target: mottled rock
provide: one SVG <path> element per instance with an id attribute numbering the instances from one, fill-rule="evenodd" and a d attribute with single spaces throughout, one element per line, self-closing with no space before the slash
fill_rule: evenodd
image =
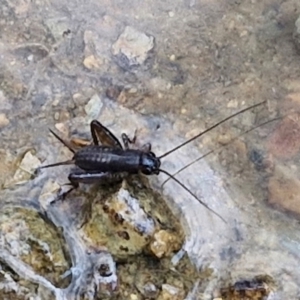
<path id="1" fill-rule="evenodd" d="M 93 203 L 92 214 L 88 221 L 82 228 L 83 234 L 93 248 L 106 247 L 113 256 L 117 259 L 122 259 L 145 252 L 152 253 L 158 257 L 165 256 L 170 256 L 182 246 L 182 232 L 179 224 L 173 218 L 166 205 L 153 190 L 147 187 L 141 187 L 140 184 L 134 181 L 129 183 L 124 181 L 121 187 L 115 186 L 113 190 L 107 195 L 103 189 L 101 197 L 98 196 L 99 200 Z M 153 247 L 153 252 L 149 247 Z M 149 245 L 153 242 L 153 246 Z"/>

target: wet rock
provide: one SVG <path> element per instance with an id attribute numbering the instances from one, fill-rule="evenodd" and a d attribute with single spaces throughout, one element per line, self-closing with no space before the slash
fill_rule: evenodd
<path id="1" fill-rule="evenodd" d="M 2 128 L 8 125 L 9 124 L 9 120 L 6 115 L 7 114 L 1 113 L 0 114 L 0 128 Z"/>
<path id="2" fill-rule="evenodd" d="M 98 94 L 95 94 L 89 101 L 85 106 L 85 111 L 88 116 L 90 120 L 97 119 L 100 113 L 103 106 L 103 105 L 102 101 Z"/>
<path id="3" fill-rule="evenodd" d="M 298 51 L 300 52 L 300 17 L 296 20 L 295 25 L 294 31 L 293 35 L 294 43 Z"/>
<path id="4" fill-rule="evenodd" d="M 134 27 L 127 26 L 122 34 L 120 35 L 118 39 L 112 47 L 112 51 L 113 55 L 122 57 L 123 55 L 126 59 L 129 67 L 143 64 L 147 58 L 148 53 L 154 46 L 154 37 L 145 34 L 138 31 Z"/>

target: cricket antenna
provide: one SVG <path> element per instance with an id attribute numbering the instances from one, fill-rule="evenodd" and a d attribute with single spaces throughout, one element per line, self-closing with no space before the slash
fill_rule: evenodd
<path id="1" fill-rule="evenodd" d="M 227 223 L 223 217 L 221 216 L 216 212 L 210 208 L 207 204 L 202 201 L 193 193 L 184 185 L 177 179 L 172 175 L 166 171 L 161 169 L 159 169 L 159 171 L 167 175 L 171 178 L 191 195 L 199 202 L 210 211 L 220 218 L 223 222 L 227 224 Z"/>
<path id="2" fill-rule="evenodd" d="M 54 167 L 62 165 L 67 165 L 74 164 L 74 160 L 66 160 L 68 161 L 60 162 L 52 164 L 39 167 L 38 169 L 42 169 L 47 168 Z"/>
<path id="3" fill-rule="evenodd" d="M 75 151 L 68 142 L 67 142 L 60 137 L 53 131 L 49 128 L 49 130 L 61 143 L 65 146 L 73 153 L 75 153 Z"/>
<path id="4" fill-rule="evenodd" d="M 222 145 L 219 147 L 213 150 L 211 150 L 194 160 L 183 167 L 181 168 L 173 174 L 172 173 L 173 178 L 178 174 L 189 167 L 190 166 L 204 158 L 211 154 L 216 152 L 232 143 L 232 142 L 236 140 L 240 137 L 260 127 L 268 124 L 275 121 L 282 119 L 282 117 L 277 117 L 279 118 L 274 118 L 266 121 L 256 126 L 249 129 L 250 130 L 245 131 L 231 139 L 229 142 L 224 145 Z M 161 187 L 163 187 L 172 177 L 171 177 L 167 179 L 162 183 Z"/>
<path id="5" fill-rule="evenodd" d="M 38 167 L 37 171 L 38 170 L 46 168 L 54 167 L 62 165 L 65 165 L 74 164 L 74 160 L 66 160 L 68 161 L 60 162 L 43 166 L 39 167 Z M 60 137 L 53 131 L 49 128 L 49 131 L 65 146 L 72 152 L 75 153 L 75 151 L 68 142 L 67 142 Z"/>
<path id="6" fill-rule="evenodd" d="M 248 107 L 242 110 L 237 112 L 222 120 L 212 126 L 201 132 L 195 136 L 189 139 L 183 143 L 168 151 L 162 155 L 158 157 L 160 159 L 167 156 L 168 155 L 186 145 L 193 141 L 204 134 L 217 127 L 223 123 L 246 111 L 250 110 L 261 105 L 266 103 L 266 101 L 264 101 Z"/>

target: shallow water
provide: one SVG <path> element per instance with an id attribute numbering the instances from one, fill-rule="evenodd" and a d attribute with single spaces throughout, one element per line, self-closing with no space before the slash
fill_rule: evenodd
<path id="1" fill-rule="evenodd" d="M 300 10 L 298 1 L 250 1 L 243 3 L 236 1 L 147 1 L 142 3 L 135 1 L 48 1 L 26 1 L 3 1 L 1 6 L 0 73 L 0 133 L 1 139 L 0 158 L 0 182 L 7 188 L 1 191 L 3 204 L 28 199 L 30 207 L 36 205 L 42 188 L 49 178 L 62 185 L 67 179 L 69 167 L 45 170 L 36 177 L 23 170 L 18 179 L 15 173 L 25 153 L 32 148 L 34 157 L 30 164 L 50 163 L 70 158 L 71 154 L 48 135 L 48 128 L 55 128 L 64 138 L 78 133 L 89 138 L 89 122 L 96 117 L 119 137 L 123 131 L 131 136 L 138 128 L 138 142 L 152 142 L 152 149 L 158 156 L 225 117 L 252 104 L 266 100 L 268 104 L 237 117 L 215 131 L 171 154 L 164 159 L 161 167 L 172 173 L 203 154 L 227 142 L 233 137 L 269 119 L 284 115 L 290 117 L 269 124 L 242 136 L 229 145 L 197 162 L 177 176 L 186 186 L 226 220 L 226 224 L 200 204 L 172 180 L 165 185 L 163 190 L 167 203 L 183 226 L 186 236 L 184 248 L 197 268 L 213 270 L 205 284 L 201 284 L 200 292 L 191 295 L 192 299 L 210 299 L 216 290 L 244 279 L 250 280 L 259 276 L 265 278 L 272 291 L 267 299 L 298 299 L 300 275 L 298 268 L 300 240 L 299 231 L 299 190 L 298 165 L 299 116 L 293 112 L 298 111 L 300 87 L 299 68 L 299 54 L 294 46 L 293 32 Z M 117 40 L 127 31 L 138 33 L 137 43 L 132 46 L 128 40 L 120 43 L 123 50 L 119 53 Z M 166 175 L 150 178 L 150 184 L 158 190 Z M 64 217 L 54 210 L 51 214 L 59 219 Z M 56 290 L 56 298 L 63 297 Z M 47 196 L 55 197 L 54 190 Z"/>

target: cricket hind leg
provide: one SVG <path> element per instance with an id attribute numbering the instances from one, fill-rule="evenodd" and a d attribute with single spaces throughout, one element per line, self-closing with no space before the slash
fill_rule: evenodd
<path id="1" fill-rule="evenodd" d="M 59 190 L 58 195 L 56 199 L 50 202 L 52 203 L 49 204 L 53 204 L 59 201 L 64 201 L 69 194 L 73 191 L 79 187 L 79 184 L 74 183 L 70 182 L 69 183 L 63 184 L 61 187 L 60 192 Z M 64 186 L 71 186 L 71 188 L 66 191 L 62 191 Z"/>
<path id="2" fill-rule="evenodd" d="M 108 147 L 118 148 L 122 149 L 123 148 L 120 142 L 109 130 L 109 129 L 102 125 L 99 121 L 95 120 L 93 120 L 90 124 L 90 129 L 94 144 L 97 145 L 110 146 Z"/>

